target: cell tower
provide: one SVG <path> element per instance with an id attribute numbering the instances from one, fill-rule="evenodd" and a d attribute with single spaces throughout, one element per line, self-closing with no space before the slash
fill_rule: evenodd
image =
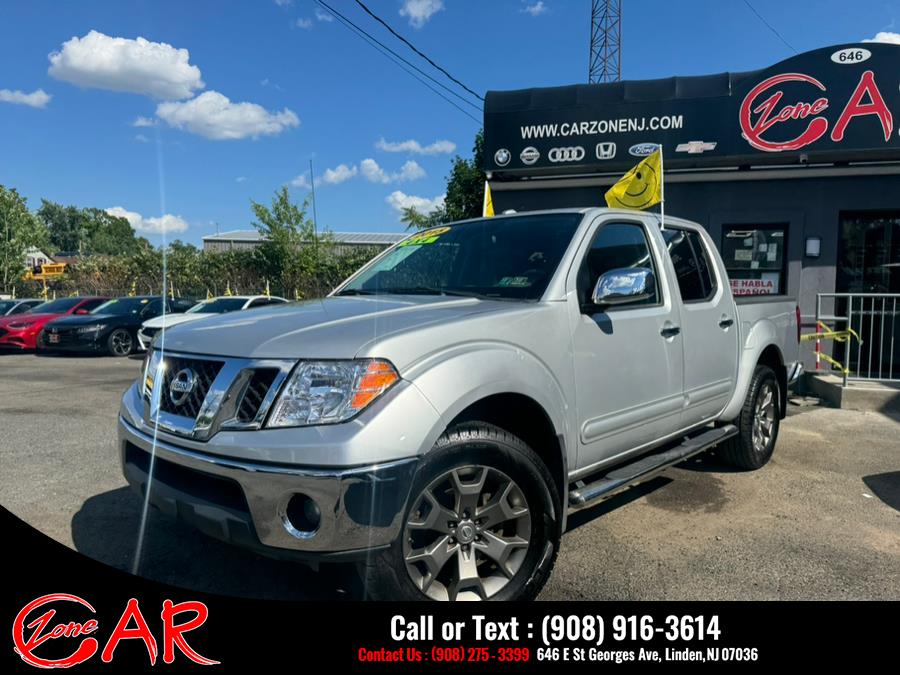
<path id="1" fill-rule="evenodd" d="M 621 0 L 592 0 L 589 72 L 589 83 L 615 82 L 621 80 Z"/>

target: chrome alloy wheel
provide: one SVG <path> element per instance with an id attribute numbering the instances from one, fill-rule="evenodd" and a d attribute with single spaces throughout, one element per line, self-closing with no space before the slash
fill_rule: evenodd
<path id="1" fill-rule="evenodd" d="M 758 453 L 765 453 L 772 441 L 774 432 L 776 415 L 775 391 L 771 382 L 767 382 L 762 385 L 757 395 L 753 416 L 752 439 L 754 451 Z"/>
<path id="2" fill-rule="evenodd" d="M 433 600 L 486 600 L 503 589 L 516 574 L 526 557 L 531 537 L 531 513 L 522 490 L 510 477 L 495 468 L 470 464 L 447 471 L 434 480 L 416 497 L 404 528 L 403 553 L 408 574 L 417 588 Z"/>

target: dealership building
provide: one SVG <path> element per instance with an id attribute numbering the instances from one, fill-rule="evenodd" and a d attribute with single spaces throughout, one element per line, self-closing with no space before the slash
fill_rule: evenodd
<path id="1" fill-rule="evenodd" d="M 900 45 L 865 43 L 818 49 L 758 71 L 487 93 L 485 108 L 485 160 L 496 212 L 604 205 L 604 192 L 626 171 L 661 144 L 665 160 L 665 212 L 702 223 L 720 248 L 735 294 L 789 295 L 798 298 L 807 333 L 814 328 L 818 293 L 879 293 L 886 305 L 870 300 L 880 322 L 871 330 L 896 330 L 896 345 L 900 345 L 900 301 L 891 313 L 891 294 L 900 293 Z M 849 298 L 828 299 L 828 312 L 845 315 Z M 898 349 L 892 344 L 875 355 L 885 366 Z M 900 358 L 894 358 L 884 379 L 900 378 Z M 805 355 L 808 367 L 815 365 L 811 352 Z M 869 295 L 855 300 L 866 304 Z"/>

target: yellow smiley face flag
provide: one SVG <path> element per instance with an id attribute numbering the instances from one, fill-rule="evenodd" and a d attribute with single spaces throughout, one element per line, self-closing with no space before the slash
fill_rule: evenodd
<path id="1" fill-rule="evenodd" d="M 662 197 L 661 147 L 654 152 L 629 171 L 605 193 L 605 201 L 609 207 L 642 210 L 649 208 L 659 203 Z"/>

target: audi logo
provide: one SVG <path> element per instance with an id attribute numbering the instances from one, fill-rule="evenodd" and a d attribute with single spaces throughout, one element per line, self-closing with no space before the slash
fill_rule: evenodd
<path id="1" fill-rule="evenodd" d="M 583 147 L 579 146 L 573 147 L 563 147 L 551 149 L 548 153 L 548 158 L 550 162 L 558 163 L 563 162 L 578 162 L 585 158 L 585 151 Z"/>

